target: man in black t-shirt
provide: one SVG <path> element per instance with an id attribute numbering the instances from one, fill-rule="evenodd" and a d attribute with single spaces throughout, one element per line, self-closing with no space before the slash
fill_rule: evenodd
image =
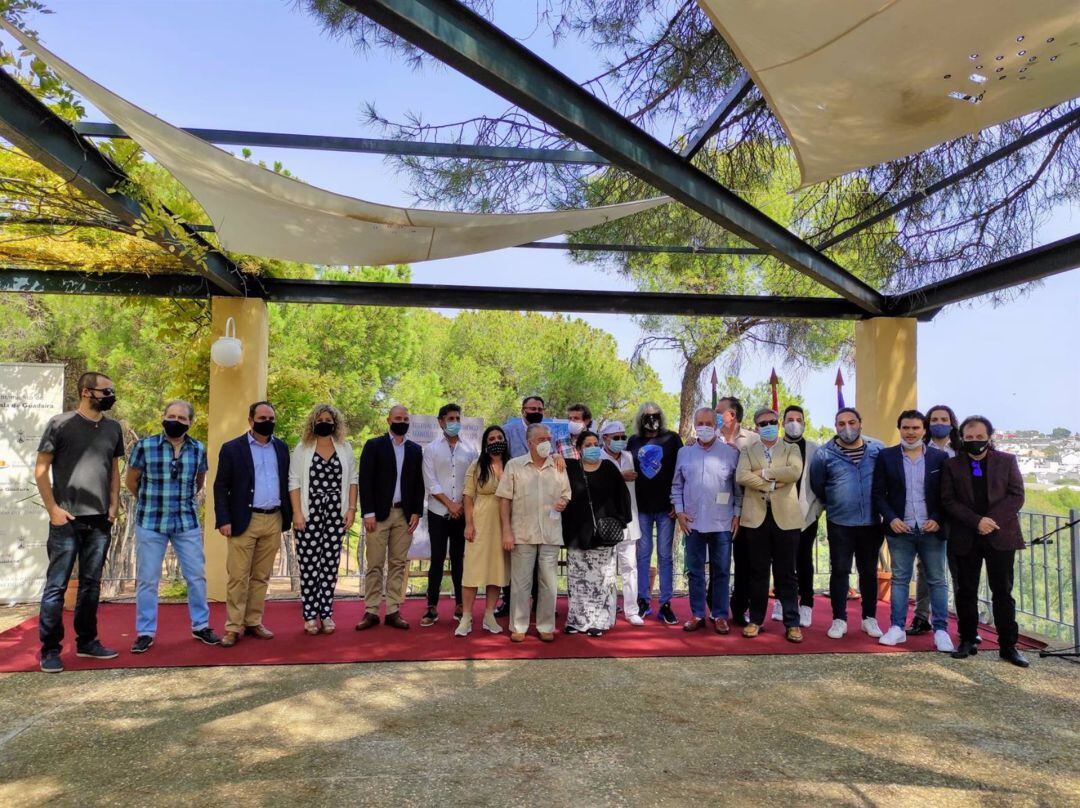
<path id="1" fill-rule="evenodd" d="M 79 582 L 74 620 L 77 656 L 95 659 L 113 659 L 119 654 L 101 644 L 97 635 L 97 613 L 101 575 L 111 537 L 111 527 L 119 508 L 119 458 L 125 454 L 120 424 L 103 416 L 116 402 L 114 383 L 102 373 L 85 372 L 78 381 L 79 402 L 76 409 L 50 418 L 39 445 L 35 473 L 38 490 L 49 515 L 48 557 L 49 563 L 40 608 L 39 635 L 42 645 L 40 669 L 50 673 L 62 672 L 63 600 L 75 561 L 79 561 Z"/>

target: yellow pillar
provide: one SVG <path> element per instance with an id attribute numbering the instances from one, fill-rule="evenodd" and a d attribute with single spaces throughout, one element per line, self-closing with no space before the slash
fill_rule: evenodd
<path id="1" fill-rule="evenodd" d="M 856 386 L 856 407 L 862 416 L 863 433 L 881 440 L 887 445 L 894 445 L 900 440 L 895 420 L 901 411 L 917 407 L 917 322 L 911 318 L 874 318 L 857 322 L 855 340 Z"/>
<path id="2" fill-rule="evenodd" d="M 216 474 L 219 451 L 223 443 L 246 432 L 249 404 L 266 398 L 269 342 L 267 304 L 261 299 L 233 297 L 213 297 L 211 302 L 212 324 L 212 341 L 224 335 L 228 318 L 234 319 L 237 337 L 242 341 L 243 353 L 240 364 L 231 368 L 222 368 L 211 362 L 209 388 L 208 441 L 209 471 L 207 481 L 206 518 L 204 533 L 208 595 L 211 600 L 224 601 L 226 593 L 226 540 L 215 529 L 212 483 Z"/>

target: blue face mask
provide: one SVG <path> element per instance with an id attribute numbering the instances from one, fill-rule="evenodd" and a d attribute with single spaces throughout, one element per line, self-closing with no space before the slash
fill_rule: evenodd
<path id="1" fill-rule="evenodd" d="M 627 443 L 626 439 L 614 439 L 609 442 L 609 447 L 612 453 L 618 454 L 625 450 Z"/>
<path id="2" fill-rule="evenodd" d="M 459 434 L 461 426 L 460 422 L 447 422 L 444 427 L 444 433 L 449 437 L 455 437 Z"/>
<path id="3" fill-rule="evenodd" d="M 950 436 L 952 428 L 949 424 L 938 424 L 930 424 L 930 430 L 932 437 L 941 440 Z"/>
<path id="4" fill-rule="evenodd" d="M 590 462 L 599 462 L 602 458 L 602 447 L 598 446 L 589 446 L 582 449 L 581 452 L 583 460 Z"/>
<path id="5" fill-rule="evenodd" d="M 766 441 L 773 441 L 777 440 L 779 432 L 779 426 L 774 424 L 760 427 L 759 430 L 759 434 L 762 439 Z"/>

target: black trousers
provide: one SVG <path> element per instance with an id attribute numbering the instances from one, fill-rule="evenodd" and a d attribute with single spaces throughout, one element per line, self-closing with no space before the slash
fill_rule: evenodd
<path id="1" fill-rule="evenodd" d="M 427 517 L 431 548 L 431 556 L 428 577 L 427 600 L 429 606 L 435 606 L 438 602 L 443 578 L 445 561 L 449 550 L 455 604 L 462 604 L 462 575 L 465 544 L 464 534 L 465 518 L 454 519 L 429 512 Z"/>
<path id="2" fill-rule="evenodd" d="M 992 610 L 1000 648 L 1015 647 L 1018 637 L 1018 626 L 1016 621 L 1015 602 L 1012 593 L 1014 578 L 1015 550 L 999 550 L 992 547 L 988 541 L 977 539 L 969 551 L 962 554 L 949 554 L 950 566 L 954 566 L 955 603 L 958 619 L 960 641 L 973 641 L 977 633 L 978 623 L 978 592 L 982 568 L 984 561 L 992 602 Z"/>
<path id="3" fill-rule="evenodd" d="M 730 603 L 731 614 L 736 621 L 740 621 L 750 606 L 750 589 L 751 565 L 748 549 L 750 539 L 746 530 L 740 529 L 733 539 L 732 548 L 732 556 L 734 565 L 732 578 L 733 582 Z"/>
<path id="4" fill-rule="evenodd" d="M 834 619 L 847 621 L 847 598 L 853 556 L 858 573 L 863 619 L 876 617 L 877 597 L 877 574 L 879 550 L 885 538 L 880 525 L 858 526 L 843 526 L 827 521 L 827 531 L 830 553 L 831 570 L 830 579 L 830 597 Z"/>
<path id="5" fill-rule="evenodd" d="M 48 564 L 44 589 L 40 602 L 39 633 L 43 653 L 61 649 L 64 634 L 63 617 L 64 596 L 76 559 L 79 564 L 79 579 L 74 618 L 77 649 L 81 649 L 97 639 L 97 615 L 100 592 L 100 582 L 111 538 L 111 527 L 105 515 L 81 517 L 60 526 L 49 524 L 47 546 Z"/>
<path id="6" fill-rule="evenodd" d="M 796 558 L 796 565 L 797 583 L 799 595 L 799 606 L 813 608 L 814 584 L 814 567 L 813 552 L 818 532 L 818 525 L 816 521 L 811 525 L 805 528 L 800 533 Z"/>
<path id="7" fill-rule="evenodd" d="M 783 530 L 777 526 L 769 507 L 763 522 L 759 527 L 746 529 L 747 559 L 749 566 L 749 621 L 760 626 L 764 624 L 768 602 L 770 574 L 771 569 L 777 597 L 783 607 L 783 623 L 785 627 L 799 627 L 799 618 L 797 594 L 796 559 L 800 536 L 799 529 Z"/>

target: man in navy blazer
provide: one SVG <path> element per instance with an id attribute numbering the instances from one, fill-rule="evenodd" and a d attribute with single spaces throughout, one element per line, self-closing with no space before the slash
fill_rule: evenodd
<path id="1" fill-rule="evenodd" d="M 216 528 L 227 540 L 227 620 L 221 646 L 228 647 L 235 645 L 242 633 L 272 640 L 274 635 L 262 622 L 266 596 L 270 575 L 281 541 L 281 533 L 291 524 L 292 516 L 288 489 L 289 453 L 286 444 L 273 436 L 277 415 L 272 404 L 262 400 L 249 407 L 249 432 L 222 445 L 213 486 Z"/>
<path id="2" fill-rule="evenodd" d="M 407 630 L 410 624 L 398 613 L 405 597 L 409 547 L 423 510 L 425 490 L 422 468 L 423 452 L 418 444 L 405 438 L 409 428 L 409 412 L 404 406 L 395 405 L 387 416 L 388 432 L 365 442 L 359 461 L 359 497 L 365 533 L 365 615 L 355 628 L 360 632 L 379 624 L 379 610 L 383 598 L 384 582 L 383 567 L 386 566 L 385 592 L 386 606 L 385 624 Z"/>
<path id="3" fill-rule="evenodd" d="M 906 641 L 905 625 L 908 611 L 909 591 L 916 555 L 920 560 L 930 592 L 932 624 L 936 649 L 943 652 L 952 652 L 954 647 L 947 630 L 948 606 L 946 534 L 942 531 L 941 490 L 942 468 L 949 457 L 946 453 L 924 443 L 927 426 L 926 416 L 916 409 L 900 413 L 897 423 L 902 443 L 880 451 L 875 465 L 872 490 L 874 506 L 882 518 L 892 562 L 891 603 L 891 628 L 878 640 L 883 645 L 896 645 Z"/>

